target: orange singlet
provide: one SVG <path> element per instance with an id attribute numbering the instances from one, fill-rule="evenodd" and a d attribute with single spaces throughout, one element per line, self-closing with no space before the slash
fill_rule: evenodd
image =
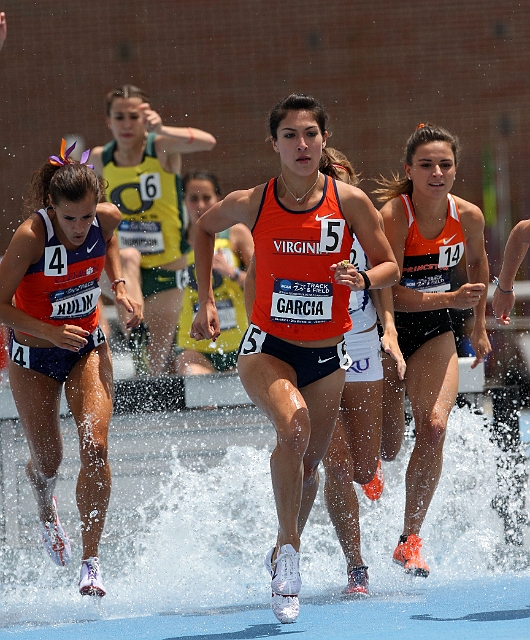
<path id="1" fill-rule="evenodd" d="M 256 296 L 251 318 L 252 323 L 264 331 L 279 338 L 306 341 L 320 340 L 340 336 L 349 330 L 352 325 L 348 310 L 350 291 L 349 287 L 337 284 L 330 266 L 343 260 L 349 260 L 353 239 L 341 209 L 335 180 L 325 177 L 322 199 L 316 206 L 307 211 L 290 211 L 279 201 L 277 193 L 277 178 L 271 179 L 266 186 L 256 222 L 252 230 L 255 246 L 256 274 Z"/>

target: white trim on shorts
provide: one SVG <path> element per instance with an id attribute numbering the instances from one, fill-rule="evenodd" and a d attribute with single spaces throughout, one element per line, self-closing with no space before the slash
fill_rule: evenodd
<path id="1" fill-rule="evenodd" d="M 349 332 L 345 334 L 346 349 L 352 360 L 352 363 L 346 372 L 346 383 L 351 382 L 371 382 L 383 379 L 383 373 L 381 347 L 379 335 L 376 326 L 370 331 L 359 333 L 355 333 Z"/>

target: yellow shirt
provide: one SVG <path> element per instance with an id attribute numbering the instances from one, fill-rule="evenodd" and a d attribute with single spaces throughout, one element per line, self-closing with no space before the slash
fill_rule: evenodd
<path id="1" fill-rule="evenodd" d="M 224 276 L 213 270 L 212 281 L 215 302 L 219 316 L 221 334 L 215 343 L 208 340 L 197 341 L 190 338 L 191 325 L 198 310 L 198 296 L 194 265 L 194 254 L 192 250 L 188 255 L 190 282 L 184 293 L 183 306 L 179 322 L 177 346 L 183 349 L 189 349 L 205 353 L 227 353 L 238 349 L 242 336 L 248 325 L 244 301 L 244 293 L 242 287 L 227 276 Z M 235 253 L 231 250 L 229 238 L 224 237 L 217 237 L 215 243 L 215 250 L 221 249 L 228 263 L 238 268 L 241 264 Z"/>
<path id="2" fill-rule="evenodd" d="M 113 157 L 117 142 L 112 141 L 105 146 L 102 153 L 103 177 L 108 183 L 106 190 L 106 199 L 118 207 L 122 214 L 122 221 L 117 230 L 117 234 L 120 248 L 136 247 L 142 255 L 141 267 L 146 268 L 157 267 L 176 260 L 188 250 L 189 246 L 185 239 L 185 220 L 180 176 L 164 171 L 156 155 L 155 144 L 156 134 L 150 133 L 147 137 L 143 160 L 139 165 L 130 167 L 116 166 Z"/>

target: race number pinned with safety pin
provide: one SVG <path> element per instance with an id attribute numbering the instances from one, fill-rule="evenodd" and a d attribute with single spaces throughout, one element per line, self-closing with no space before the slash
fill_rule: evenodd
<path id="1" fill-rule="evenodd" d="M 460 242 L 452 245 L 445 245 L 440 246 L 439 251 L 439 257 L 438 268 L 447 268 L 456 266 L 462 257 L 464 252 L 464 242 Z"/>
<path id="2" fill-rule="evenodd" d="M 321 227 L 320 246 L 320 253 L 337 253 L 341 251 L 345 225 L 345 219 L 330 219 L 331 213 L 321 217 L 317 214 L 315 217 L 316 221 L 320 222 Z"/>
<path id="3" fill-rule="evenodd" d="M 140 193 L 142 201 L 150 201 L 160 199 L 162 195 L 160 173 L 145 173 L 140 176 Z"/>
<path id="4" fill-rule="evenodd" d="M 44 276 L 62 276 L 67 275 L 68 271 L 67 253 L 66 249 L 63 245 L 45 246 L 44 261 Z"/>

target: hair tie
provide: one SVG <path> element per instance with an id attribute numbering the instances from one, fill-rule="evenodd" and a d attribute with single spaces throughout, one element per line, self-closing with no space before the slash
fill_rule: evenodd
<path id="1" fill-rule="evenodd" d="M 332 164 L 332 166 L 340 170 L 342 170 L 349 174 L 349 172 L 347 168 L 340 164 Z"/>
<path id="2" fill-rule="evenodd" d="M 416 130 L 422 129 L 422 128 L 426 127 L 426 124 L 424 123 L 419 123 L 416 128 Z"/>
<path id="3" fill-rule="evenodd" d="M 64 138 L 62 138 L 61 147 L 59 156 L 49 156 L 48 161 L 54 166 L 63 166 L 67 164 L 73 164 L 76 162 L 69 157 L 72 152 L 76 146 L 76 141 L 66 150 L 66 142 Z M 83 151 L 79 164 L 86 164 L 87 161 L 90 154 L 90 149 Z M 94 166 L 91 164 L 87 164 L 87 166 L 94 170 Z"/>

